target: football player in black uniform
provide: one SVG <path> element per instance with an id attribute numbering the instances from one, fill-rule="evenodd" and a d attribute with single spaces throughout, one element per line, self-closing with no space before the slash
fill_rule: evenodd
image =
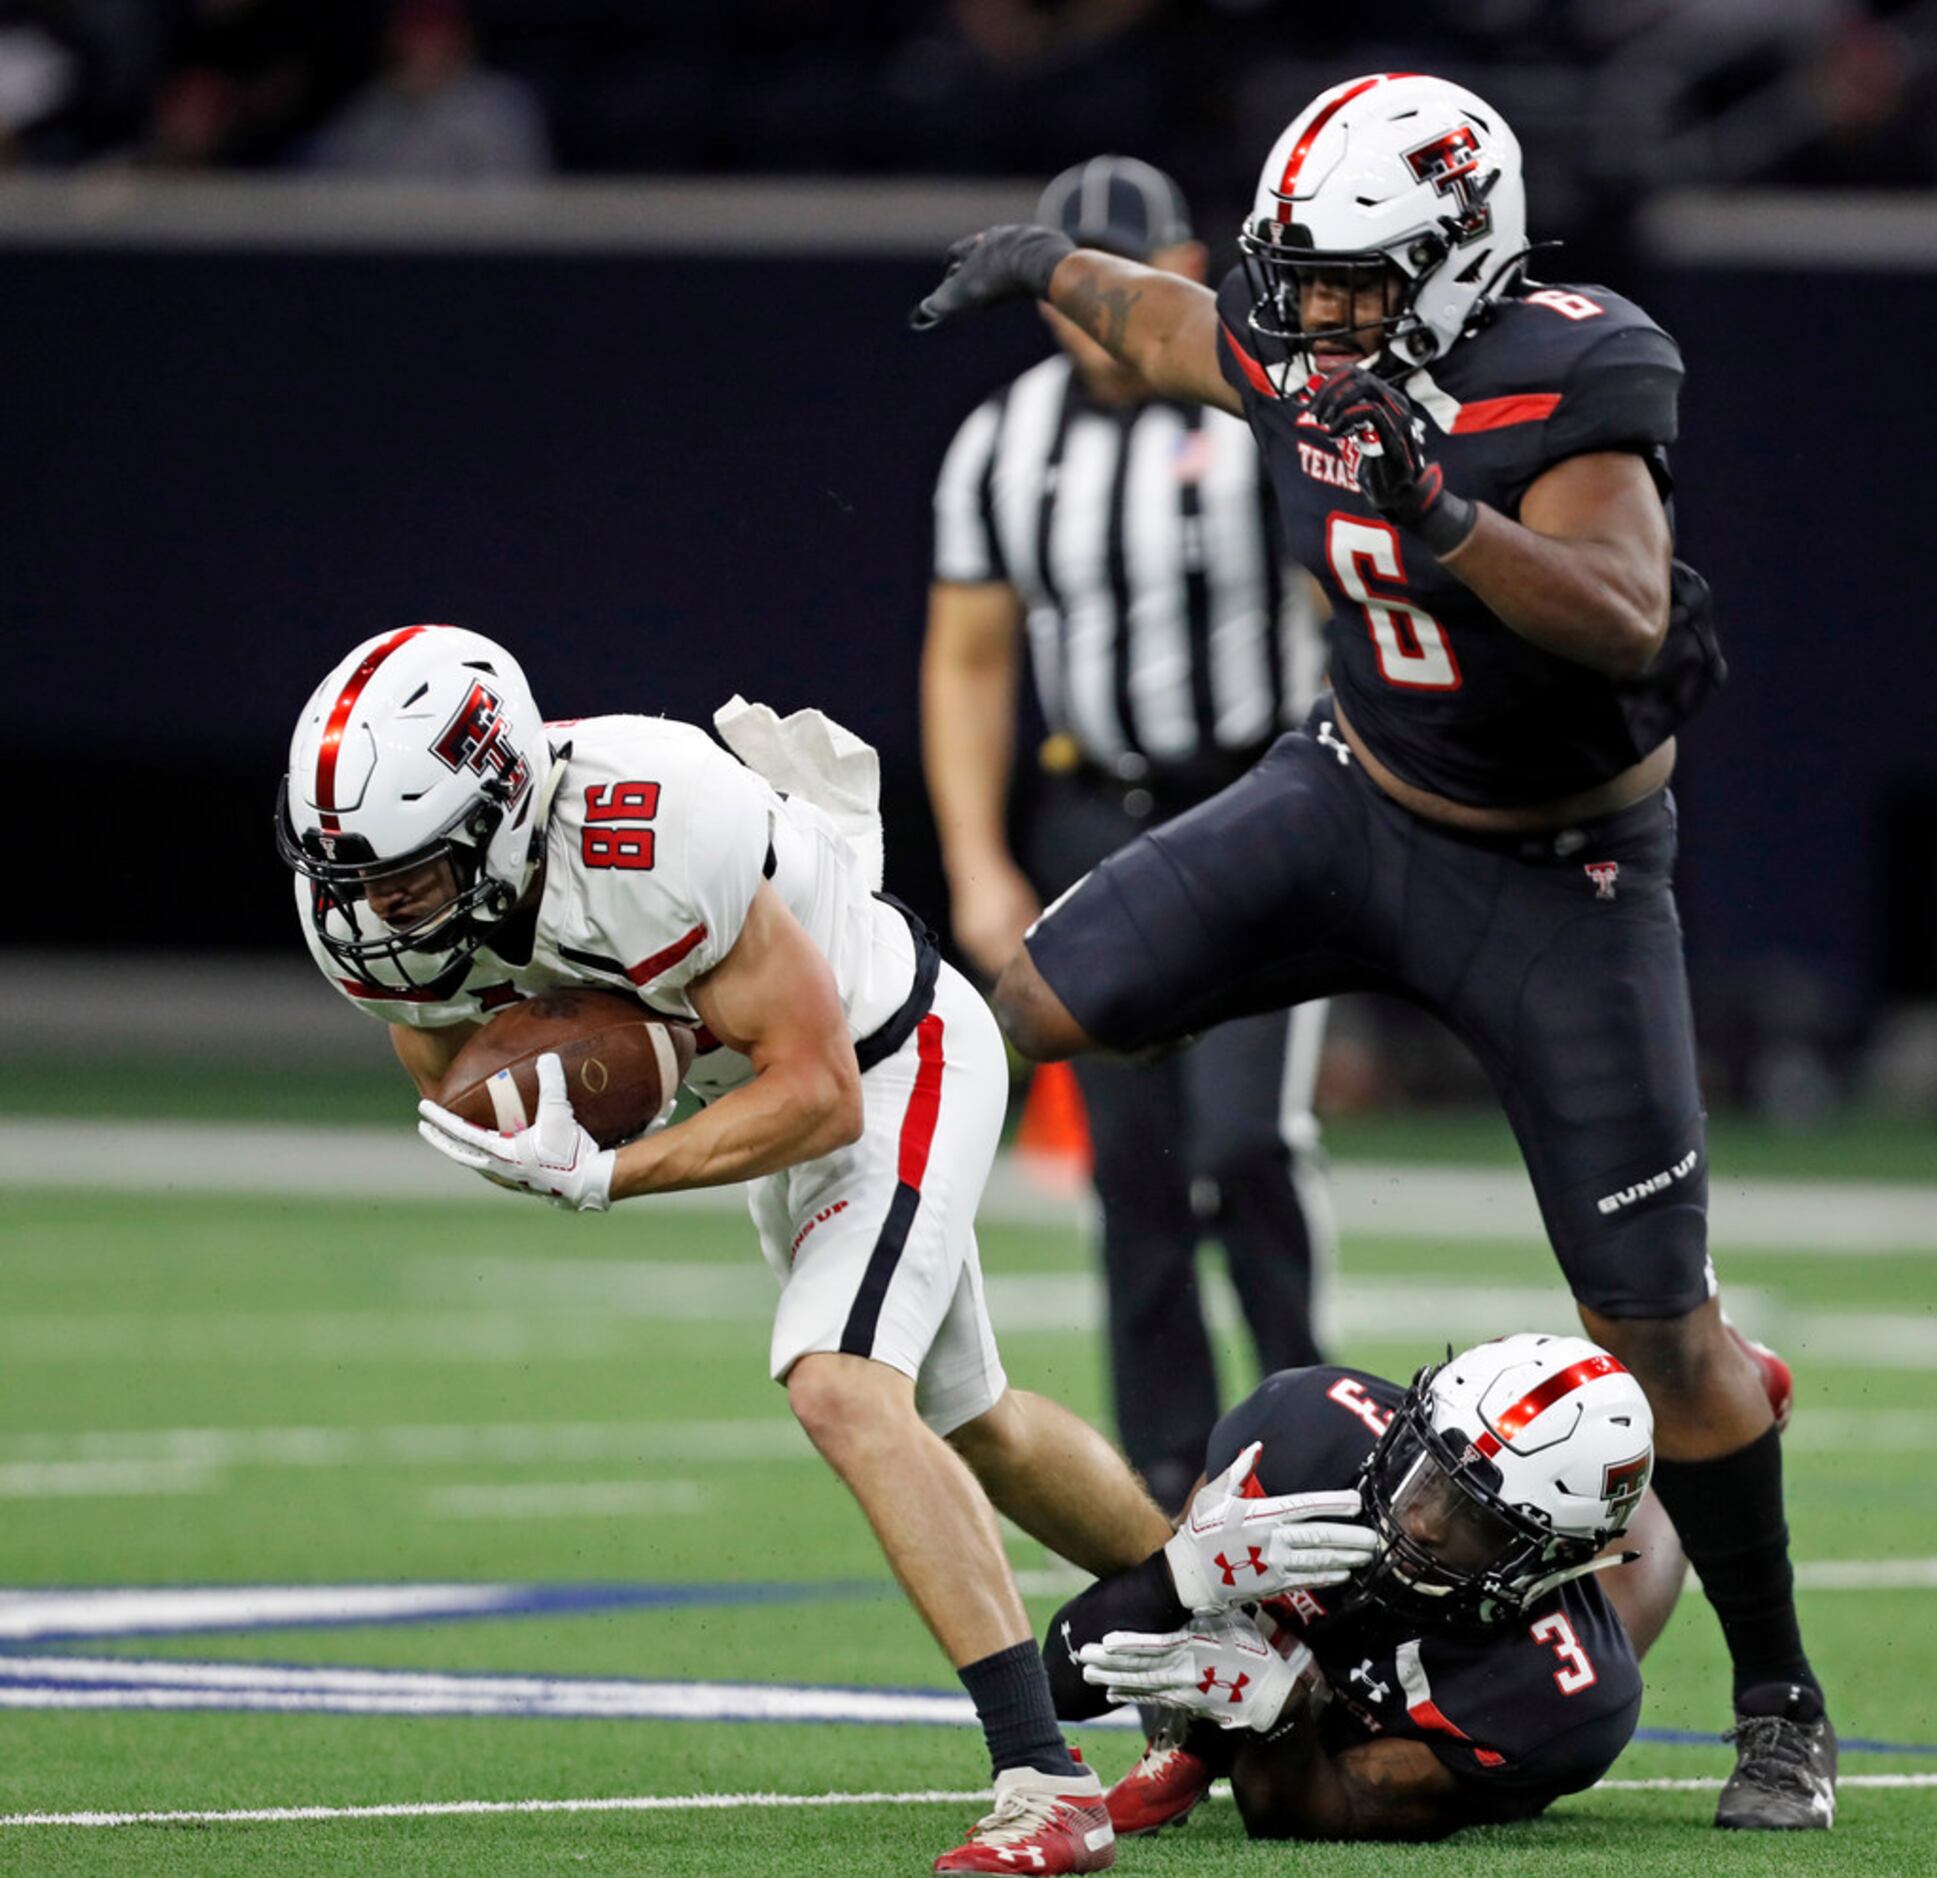
<path id="1" fill-rule="evenodd" d="M 1268 461 L 1289 550 L 1329 591 L 1331 695 L 1233 788 L 1112 856 L 1043 917 L 997 986 L 998 1011 L 1018 1048 L 1036 1059 L 1155 1046 L 1237 1016 L 1357 989 L 1390 992 L 1432 1009 L 1474 1048 L 1506 1108 L 1588 1333 L 1627 1364 L 1650 1396 L 1660 1450 L 1656 1489 L 1721 1621 L 1733 1660 L 1737 1759 L 1716 1823 L 1749 1828 L 1826 1828 L 1834 1816 L 1835 1741 L 1795 1612 L 1776 1421 L 1756 1356 L 1724 1322 L 1706 1246 L 1707 1163 L 1688 994 L 1672 890 L 1676 730 L 1722 679 L 1705 584 L 1672 556 L 1668 461 L 1681 369 L 1677 347 L 1637 306 L 1597 286 L 1539 286 L 1526 278 L 1525 201 L 1517 143 L 1496 112 L 1465 90 L 1423 75 L 1373 75 L 1332 88 L 1292 121 L 1266 163 L 1237 269 L 1218 292 L 1086 249 L 1045 228 L 1001 227 L 959 243 L 917 326 L 1013 298 L 1044 297 L 1160 389 L 1246 415 Z"/>
<path id="2" fill-rule="evenodd" d="M 1469 1824 L 1519 1820 L 1598 1780 L 1630 1740 L 1642 1700 L 1637 1655 L 1665 1624 L 1681 1582 L 1681 1557 L 1657 1512 L 1653 1526 L 1666 1558 L 1595 1577 L 1635 1555 L 1615 1548 L 1644 1502 L 1652 1460 L 1650 1408 L 1634 1379 L 1612 1356 L 1581 1339 L 1524 1333 L 1480 1345 L 1420 1374 L 1408 1390 L 1363 1372 L 1329 1366 L 1279 1372 L 1222 1421 L 1209 1443 L 1204 1485 L 1165 1550 L 1080 1594 L 1052 1622 L 1044 1653 L 1063 1718 L 1090 1718 L 1118 1700 L 1161 1704 L 1168 1720 L 1108 1801 L 1118 1834 L 1147 1832 L 1185 1818 L 1218 1774 L 1227 1774 L 1253 1837 L 1435 1838 Z"/>

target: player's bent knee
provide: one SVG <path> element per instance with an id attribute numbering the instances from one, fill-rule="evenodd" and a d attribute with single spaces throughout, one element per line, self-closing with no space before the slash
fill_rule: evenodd
<path id="1" fill-rule="evenodd" d="M 993 1002 L 998 1021 L 1012 1045 L 1024 1056 L 1034 1061 L 1057 1061 L 1095 1049 L 1096 1045 L 1041 976 L 1025 945 L 1005 967 L 995 987 Z"/>
<path id="2" fill-rule="evenodd" d="M 882 1441 L 903 1439 L 909 1422 L 917 1422 L 912 1383 L 898 1371 L 870 1359 L 839 1353 L 817 1353 L 802 1357 L 787 1374 L 786 1383 L 790 1409 L 817 1449 L 837 1466 L 842 1455 Z"/>
<path id="3" fill-rule="evenodd" d="M 1722 1325 L 1719 1303 L 1712 1299 L 1695 1310 L 1677 1316 L 1654 1318 L 1609 1318 L 1583 1307 L 1580 1314 L 1591 1337 L 1614 1355 L 1651 1391 L 1677 1395 L 1702 1393 L 1719 1365 L 1733 1364 L 1737 1357 Z"/>

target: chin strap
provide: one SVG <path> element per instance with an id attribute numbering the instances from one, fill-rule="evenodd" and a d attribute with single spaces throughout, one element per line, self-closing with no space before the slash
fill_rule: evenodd
<path id="1" fill-rule="evenodd" d="M 1582 1564 L 1549 1574 L 1535 1581 L 1525 1594 L 1523 1605 L 1531 1605 L 1566 1583 L 1609 1569 L 1638 1561 L 1643 1555 L 1637 1551 L 1626 1551 L 1619 1554 L 1602 1554 Z"/>
<path id="2" fill-rule="evenodd" d="M 519 899 L 530 885 L 532 874 L 542 860 L 551 810 L 572 753 L 570 741 L 552 751 L 550 766 L 538 787 L 534 801 L 525 867 L 519 885 Z"/>

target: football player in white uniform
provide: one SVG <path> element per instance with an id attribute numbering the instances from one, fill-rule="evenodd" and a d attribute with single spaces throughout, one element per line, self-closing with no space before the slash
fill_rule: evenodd
<path id="1" fill-rule="evenodd" d="M 1164 1542 L 1170 1528 L 1108 1443 L 1057 1404 L 1007 1386 L 985 1307 L 972 1221 L 1003 1119 L 1008 1071 L 993 1018 L 912 915 L 881 895 L 869 854 L 874 754 L 818 715 L 756 725 L 742 748 L 782 752 L 796 726 L 787 794 L 692 725 L 632 715 L 545 724 L 516 662 L 495 642 L 452 626 L 411 626 L 364 642 L 331 671 L 301 712 L 277 823 L 312 956 L 343 995 L 389 1024 L 397 1054 L 423 1094 L 421 1133 L 455 1161 L 576 1210 L 680 1188 L 750 1181 L 751 1214 L 780 1288 L 770 1367 L 811 1440 L 861 1503 L 897 1576 L 976 1700 L 996 1773 L 997 1807 L 936 1870 L 1103 1870 L 1115 1856 L 1100 1786 L 1068 1753 L 990 1505 L 1087 1571 L 1130 1567 Z M 503 1132 L 472 1127 L 433 1101 L 444 1070 L 490 1012 L 521 997 L 568 984 L 635 993 L 648 1008 L 700 1027 L 688 1082 L 705 1102 L 691 1117 L 605 1150 L 573 1118 L 555 1057 L 534 1117 L 500 1115 Z"/>

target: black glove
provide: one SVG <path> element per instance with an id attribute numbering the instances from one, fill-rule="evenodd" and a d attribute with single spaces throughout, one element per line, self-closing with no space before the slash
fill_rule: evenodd
<path id="1" fill-rule="evenodd" d="M 1404 391 L 1358 366 L 1340 368 L 1327 376 L 1310 396 L 1309 413 L 1331 437 L 1357 445 L 1357 482 L 1362 493 L 1381 511 L 1442 557 L 1460 546 L 1469 537 L 1476 519 L 1475 505 L 1444 488 L 1442 472 L 1424 453 L 1425 423 Z"/>
<path id="2" fill-rule="evenodd" d="M 925 331 L 957 316 L 1023 298 L 1046 298 L 1052 273 L 1063 257 L 1074 251 L 1074 242 L 1057 231 L 1034 225 L 1001 225 L 957 241 L 947 252 L 948 267 L 940 284 L 910 313 L 910 326 Z"/>

